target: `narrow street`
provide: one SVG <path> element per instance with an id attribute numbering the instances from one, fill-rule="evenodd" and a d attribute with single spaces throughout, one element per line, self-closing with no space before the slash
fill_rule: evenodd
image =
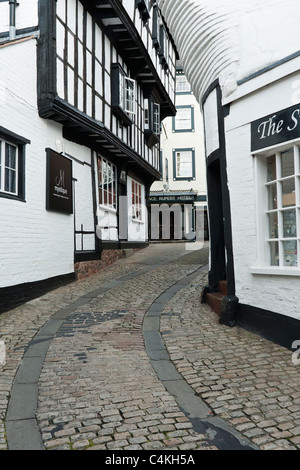
<path id="1" fill-rule="evenodd" d="M 1 339 L 6 345 L 6 363 L 0 370 L 0 450 L 87 449 L 112 451 L 157 450 L 179 451 L 208 450 L 262 450 L 285 449 L 296 450 L 300 448 L 299 366 L 292 364 L 292 352 L 237 327 L 232 329 L 219 324 L 218 316 L 200 301 L 202 287 L 207 284 L 208 246 L 199 251 L 188 251 L 184 243 L 152 244 L 147 248 L 117 262 L 94 276 L 62 287 L 0 316 Z"/>

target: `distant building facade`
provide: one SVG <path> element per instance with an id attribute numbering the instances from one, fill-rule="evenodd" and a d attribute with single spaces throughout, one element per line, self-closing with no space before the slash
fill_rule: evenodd
<path id="1" fill-rule="evenodd" d="M 195 241 L 197 237 L 197 211 L 202 212 L 203 221 L 199 230 L 204 230 L 203 238 L 208 239 L 206 183 L 206 173 L 203 126 L 203 121 L 200 108 L 182 67 L 178 62 L 176 73 L 176 116 L 167 118 L 162 122 L 161 135 L 161 152 L 160 156 L 161 168 L 161 180 L 153 183 L 150 190 L 149 205 L 151 209 L 151 216 L 150 223 L 151 229 L 150 236 L 151 240 L 184 240 Z"/>

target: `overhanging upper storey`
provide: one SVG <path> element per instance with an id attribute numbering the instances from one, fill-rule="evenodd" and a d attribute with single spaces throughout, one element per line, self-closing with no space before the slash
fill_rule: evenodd
<path id="1" fill-rule="evenodd" d="M 156 5 L 152 6 L 152 1 L 122 0 L 70 0 L 66 2 L 62 0 L 39 0 L 39 24 L 41 35 L 41 39 L 39 43 L 40 72 L 43 78 L 39 86 L 39 101 L 44 100 L 57 95 L 58 81 L 56 55 L 67 61 L 76 74 L 76 65 L 80 66 L 80 56 L 86 55 L 84 48 L 88 48 L 90 53 L 94 52 L 97 60 L 108 70 L 110 58 L 102 56 L 110 52 L 107 46 L 108 40 L 114 47 L 115 51 L 127 65 L 131 77 L 138 81 L 145 95 L 150 95 L 153 91 L 160 96 L 161 104 L 161 118 L 177 113 L 174 104 L 175 98 L 174 81 L 178 54 L 167 27 Z M 149 11 L 149 17 L 146 22 L 140 6 L 143 2 Z M 62 26 L 66 28 L 70 34 L 64 36 Z M 92 41 L 96 50 L 93 51 Z"/>
<path id="2" fill-rule="evenodd" d="M 40 117 L 52 119 L 63 124 L 65 133 L 69 137 L 84 137 L 89 142 L 107 149 L 116 157 L 126 156 L 132 160 L 139 160 L 143 166 L 149 165 L 157 178 L 158 164 L 157 153 L 159 149 L 159 121 L 170 115 L 176 115 L 175 100 L 175 88 L 177 52 L 165 22 L 157 6 L 150 1 L 122 0 L 39 0 L 39 20 L 40 38 L 38 42 L 38 102 Z M 148 114 L 153 111 L 153 116 Z"/>

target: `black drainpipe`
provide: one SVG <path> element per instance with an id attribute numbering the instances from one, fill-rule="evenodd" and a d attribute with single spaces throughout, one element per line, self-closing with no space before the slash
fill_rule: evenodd
<path id="1" fill-rule="evenodd" d="M 10 9 L 9 30 L 9 37 L 11 40 L 16 38 L 16 8 L 19 4 L 18 5 L 17 0 L 11 0 L 9 1 Z"/>

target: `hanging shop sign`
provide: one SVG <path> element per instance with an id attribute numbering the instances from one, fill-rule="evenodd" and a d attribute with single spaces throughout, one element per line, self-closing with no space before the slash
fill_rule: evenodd
<path id="1" fill-rule="evenodd" d="M 251 151 L 254 151 L 278 144 L 295 139 L 300 137 L 300 104 L 298 104 L 267 116 L 251 123 Z"/>
<path id="2" fill-rule="evenodd" d="M 72 179 L 72 161 L 60 154 L 50 149 L 47 149 L 47 159 L 46 204 L 46 209 L 58 212 L 69 214 L 73 213 Z"/>

